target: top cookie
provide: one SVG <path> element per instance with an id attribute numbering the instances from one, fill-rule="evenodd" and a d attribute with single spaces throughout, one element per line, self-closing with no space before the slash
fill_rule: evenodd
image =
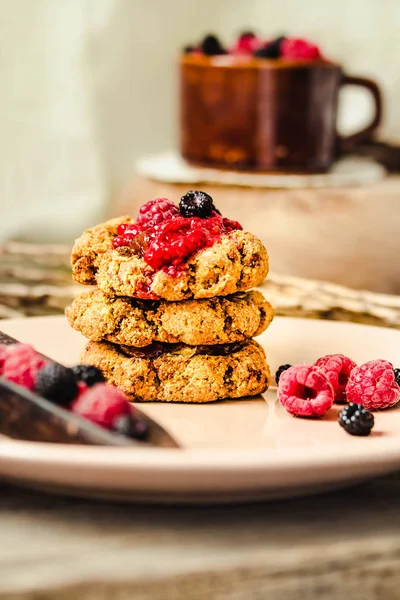
<path id="1" fill-rule="evenodd" d="M 105 294 L 119 296 L 175 301 L 223 296 L 247 290 L 262 283 L 268 272 L 268 255 L 261 241 L 252 234 L 241 230 L 240 224 L 222 217 L 216 210 L 213 204 L 208 216 L 192 216 L 190 202 L 182 202 L 191 194 L 204 194 L 200 192 L 191 192 L 182 198 L 179 212 L 175 205 L 163 199 L 151 201 L 142 207 L 136 222 L 129 217 L 116 218 L 87 230 L 74 244 L 71 259 L 74 279 L 83 284 L 96 284 Z"/>

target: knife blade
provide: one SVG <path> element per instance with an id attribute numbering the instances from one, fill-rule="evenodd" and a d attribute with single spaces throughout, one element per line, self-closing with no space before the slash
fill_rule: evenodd
<path id="1" fill-rule="evenodd" d="M 22 440 L 74 444 L 124 446 L 152 446 L 174 448 L 179 448 L 178 443 L 165 429 L 141 410 L 135 407 L 135 415 L 149 424 L 149 435 L 146 441 L 140 441 L 109 431 L 98 426 L 70 411 L 63 409 L 42 397 L 22 387 L 0 377 L 0 433 L 12 438 Z M 12 345 L 19 341 L 0 330 L 0 344 Z M 48 362 L 56 363 L 51 358 L 42 355 Z"/>

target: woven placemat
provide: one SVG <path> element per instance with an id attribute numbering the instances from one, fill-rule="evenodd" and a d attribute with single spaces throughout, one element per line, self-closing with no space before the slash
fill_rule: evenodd
<path id="1" fill-rule="evenodd" d="M 42 245 L 13 242 L 0 248 L 0 318 L 11 318 L 57 314 L 62 314 L 65 308 L 83 288 L 72 281 L 69 259 L 70 247 L 61 245 Z M 267 280 L 260 288 L 274 306 L 278 315 L 349 321 L 392 327 L 400 327 L 400 296 L 387 295 L 355 290 L 325 282 L 293 277 L 270 272 Z"/>

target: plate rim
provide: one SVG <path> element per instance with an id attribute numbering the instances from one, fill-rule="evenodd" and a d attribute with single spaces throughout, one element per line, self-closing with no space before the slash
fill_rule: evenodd
<path id="1" fill-rule="evenodd" d="M 6 439 L 0 443 L 0 460 L 22 460 L 31 463 L 74 465 L 79 456 L 79 464 L 91 465 L 95 468 L 104 465 L 115 467 L 134 467 L 138 469 L 158 468 L 162 462 L 163 468 L 175 470 L 189 467 L 200 471 L 212 465 L 214 469 L 226 469 L 234 471 L 239 467 L 261 469 L 270 468 L 289 469 L 316 466 L 338 466 L 361 460 L 371 460 L 376 464 L 391 460 L 400 462 L 400 436 L 386 437 L 378 435 L 373 438 L 360 438 L 354 441 L 348 454 L 335 455 L 336 442 L 318 447 L 318 454 L 312 454 L 310 446 L 296 446 L 294 454 L 293 447 L 267 448 L 164 448 L 89 446 L 78 444 L 56 444 L 40 442 L 31 442 Z"/>

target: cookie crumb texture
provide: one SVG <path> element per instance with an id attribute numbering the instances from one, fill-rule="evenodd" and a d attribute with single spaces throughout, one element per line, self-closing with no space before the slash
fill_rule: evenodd
<path id="1" fill-rule="evenodd" d="M 75 298 L 71 306 L 65 310 L 70 325 L 92 341 L 104 340 L 117 344 L 139 347 L 147 346 L 154 341 L 172 343 L 182 343 L 190 345 L 206 345 L 230 343 L 244 340 L 260 334 L 268 327 L 273 317 L 273 309 L 260 292 L 254 291 L 226 297 L 178 302 L 155 301 L 149 302 L 124 297 L 110 298 L 98 290 L 81 293 Z"/>
<path id="2" fill-rule="evenodd" d="M 108 382 L 119 387 L 132 401 L 152 401 L 202 403 L 223 399 L 253 396 L 266 391 L 270 381 L 270 373 L 263 348 L 256 341 L 248 341 L 238 350 L 226 356 L 216 356 L 205 354 L 196 355 L 189 346 L 166 352 L 155 358 L 129 357 L 119 347 L 107 342 L 89 342 L 82 354 L 81 359 L 83 363 L 92 364 L 101 369 Z"/>
<path id="3" fill-rule="evenodd" d="M 154 271 L 144 260 L 127 247 L 113 249 L 113 240 L 117 233 L 118 224 L 133 223 L 132 218 L 124 216 L 96 226 L 88 230 L 74 243 L 71 259 L 74 280 L 83 284 L 98 285 L 100 290 L 109 295 L 125 296 L 143 298 L 160 298 L 170 301 L 177 301 L 193 298 L 211 298 L 248 290 L 262 283 L 267 275 L 269 267 L 267 252 L 260 240 L 251 233 L 237 230 L 222 236 L 220 240 L 212 246 L 193 255 L 187 262 L 187 268 L 176 277 L 171 277 L 165 270 Z"/>

